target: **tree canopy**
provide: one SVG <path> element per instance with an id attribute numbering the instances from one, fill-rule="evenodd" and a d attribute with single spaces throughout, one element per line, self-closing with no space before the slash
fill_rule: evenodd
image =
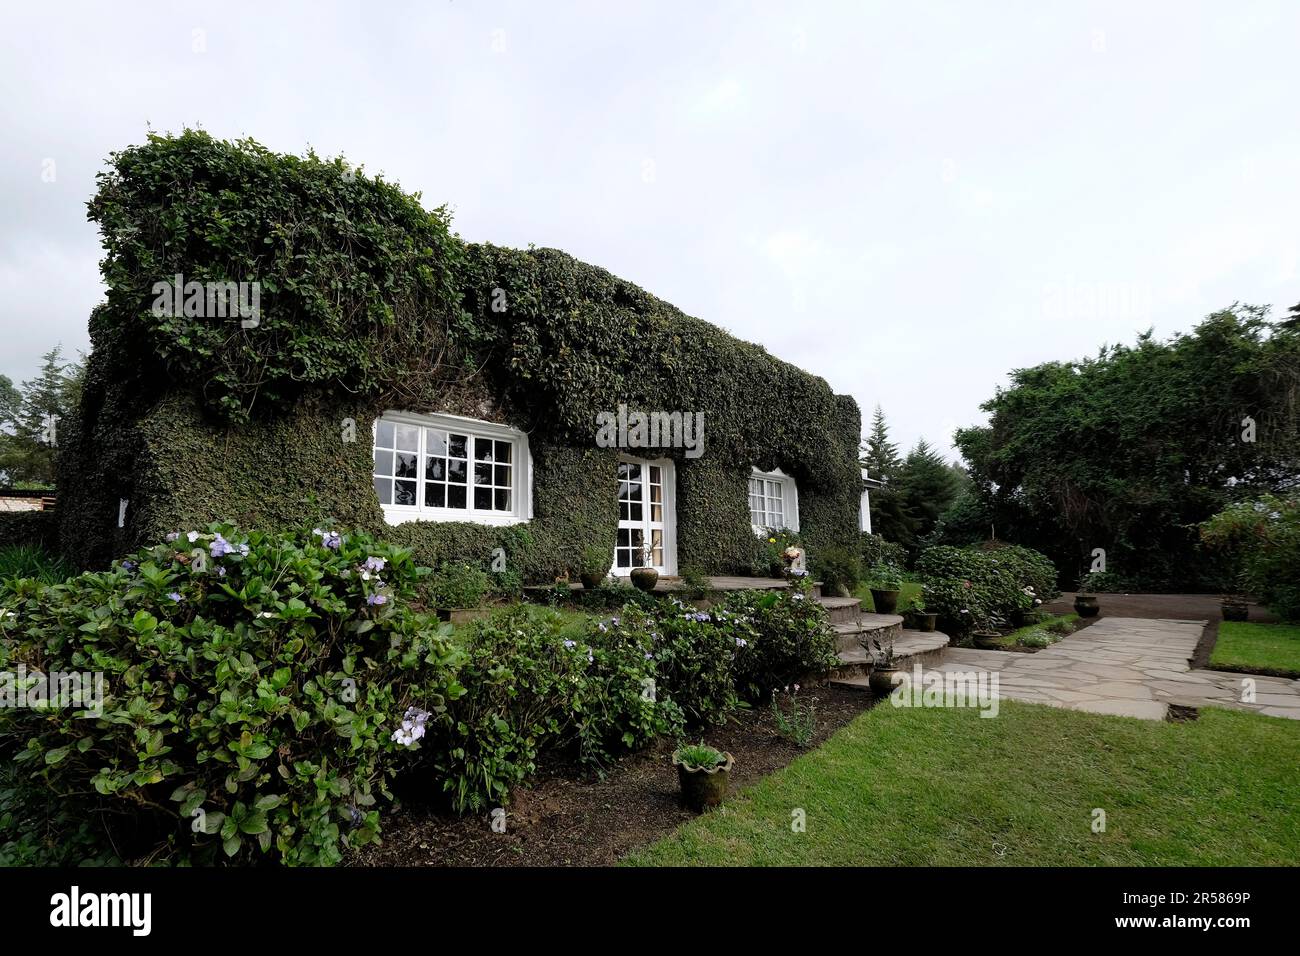
<path id="1" fill-rule="evenodd" d="M 1095 358 L 1072 362 L 1050 362 L 1011 373 L 1011 384 L 981 406 L 992 415 L 989 425 L 958 430 L 956 442 L 968 464 L 976 502 L 963 502 L 964 514 L 990 518 L 1000 536 L 1046 552 L 1065 567 L 1087 570 L 1096 548 L 1105 551 L 1106 571 L 1137 589 L 1219 588 L 1218 569 L 1197 548 L 1195 525 L 1235 500 L 1295 486 L 1300 478 L 1300 329 L 1292 322 L 1269 322 L 1267 307 L 1236 305 L 1206 317 L 1192 332 L 1157 341 L 1149 330 L 1132 346 L 1104 345 Z"/>

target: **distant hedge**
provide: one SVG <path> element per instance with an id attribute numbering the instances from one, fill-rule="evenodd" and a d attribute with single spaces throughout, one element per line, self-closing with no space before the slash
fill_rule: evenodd
<path id="1" fill-rule="evenodd" d="M 0 547 L 16 545 L 33 545 L 51 549 L 56 548 L 58 531 L 56 511 L 32 511 L 0 512 Z"/>
<path id="2" fill-rule="evenodd" d="M 66 425 L 60 474 L 63 547 L 98 565 L 176 526 L 231 519 L 247 526 L 289 528 L 327 517 L 407 545 L 422 563 L 486 559 L 497 546 L 529 581 L 546 581 L 573 568 L 584 545 L 614 545 L 616 450 L 594 447 L 595 414 L 619 406 L 705 412 L 705 453 L 695 460 L 668 449 L 677 462 L 679 563 L 714 573 L 749 571 L 758 546 L 750 528 L 745 486 L 751 467 L 781 468 L 799 481 L 802 534 L 809 547 L 857 544 L 859 412 L 851 397 L 835 395 L 822 380 L 673 307 L 610 273 L 552 249 L 523 251 L 463 243 L 450 232 L 444 210 L 427 211 L 395 186 L 317 157 L 281 157 L 250 141 L 226 142 L 189 130 L 116 153 L 89 210 L 103 231 L 108 301 L 91 316 L 92 346 L 81 407 Z M 387 408 L 504 421 L 529 433 L 534 461 L 534 521 L 515 529 L 420 521 L 386 529 L 371 487 L 369 424 Z M 260 324 L 246 329 L 235 319 L 155 316 L 152 285 L 178 273 L 188 279 L 262 282 Z M 130 501 L 124 528 L 116 528 L 119 500 Z"/>

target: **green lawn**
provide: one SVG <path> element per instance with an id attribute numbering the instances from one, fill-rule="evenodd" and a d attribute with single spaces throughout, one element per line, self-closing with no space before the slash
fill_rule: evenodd
<path id="1" fill-rule="evenodd" d="M 1300 676 L 1300 624 L 1274 624 L 1225 621 L 1220 624 L 1217 640 L 1210 659 L 1210 666 L 1254 672 L 1268 672 Z"/>
<path id="2" fill-rule="evenodd" d="M 1072 632 L 1080 617 L 1077 613 L 1072 612 L 1066 614 L 1050 616 L 1040 623 L 1026 626 L 1014 630 L 1003 637 L 999 642 L 1003 647 L 1010 647 L 1018 644 L 1021 638 L 1037 630 L 1047 630 L 1060 637 L 1067 635 Z"/>
<path id="3" fill-rule="evenodd" d="M 919 582 L 903 581 L 898 604 L 899 609 L 906 606 L 907 601 L 920 595 L 922 586 Z M 870 588 L 867 584 L 863 584 L 858 587 L 853 596 L 862 600 L 862 610 L 874 612 L 875 610 Z"/>
<path id="4" fill-rule="evenodd" d="M 1293 865 L 1300 861 L 1300 806 L 1294 769 L 1300 765 L 1300 722 L 1207 708 L 1196 722 L 1171 723 L 1102 716 L 1004 700 L 997 718 L 981 718 L 973 708 L 904 709 L 882 704 L 856 719 L 824 744 L 658 843 L 630 855 L 625 862 L 644 865 Z M 1106 811 L 1105 833 L 1092 832 L 1094 807 Z M 792 832 L 792 813 L 805 811 L 806 832 Z"/>

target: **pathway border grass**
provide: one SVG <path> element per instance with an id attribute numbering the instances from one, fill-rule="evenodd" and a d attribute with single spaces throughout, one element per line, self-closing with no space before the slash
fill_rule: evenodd
<path id="1" fill-rule="evenodd" d="M 1214 668 L 1296 677 L 1300 677 L 1300 623 L 1285 624 L 1225 621 L 1220 624 L 1217 639 L 1209 663 Z"/>

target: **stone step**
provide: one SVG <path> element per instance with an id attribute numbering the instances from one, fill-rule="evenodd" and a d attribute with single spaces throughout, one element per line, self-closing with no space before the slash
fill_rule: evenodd
<path id="1" fill-rule="evenodd" d="M 856 619 L 831 624 L 836 636 L 836 650 L 843 651 L 861 648 L 861 638 L 870 632 L 892 629 L 896 638 L 902 631 L 903 617 L 896 615 L 882 615 L 863 611 Z"/>
<path id="2" fill-rule="evenodd" d="M 816 599 L 827 611 L 828 619 L 832 624 L 854 622 L 861 613 L 861 601 L 855 598 L 820 596 Z"/>
<path id="3" fill-rule="evenodd" d="M 930 667 L 938 663 L 950 641 L 949 636 L 941 632 L 923 632 L 901 629 L 894 645 L 895 665 L 909 668 L 919 662 L 922 667 Z M 839 653 L 840 665 L 834 669 L 832 683 L 864 689 L 868 686 L 866 679 L 872 668 L 872 658 L 866 650 L 859 645 L 851 649 L 843 650 Z"/>

